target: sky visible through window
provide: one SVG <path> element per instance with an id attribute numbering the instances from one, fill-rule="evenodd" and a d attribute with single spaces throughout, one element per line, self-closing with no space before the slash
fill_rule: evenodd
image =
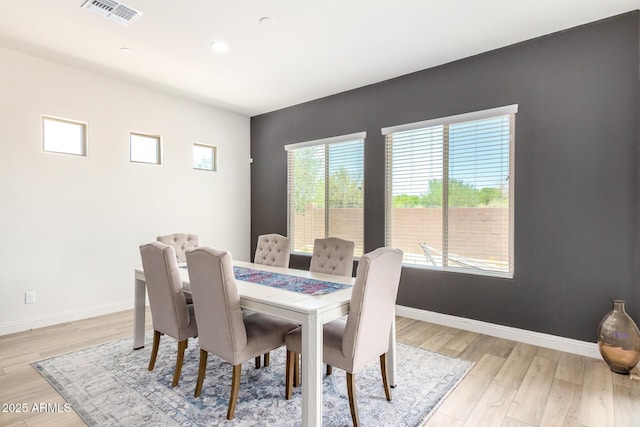
<path id="1" fill-rule="evenodd" d="M 356 141 L 329 145 L 329 173 L 330 175 L 336 172 L 345 165 L 345 159 L 349 159 L 350 173 L 355 177 L 362 179 L 363 173 L 363 164 L 364 150 L 361 149 L 361 141 Z"/>
<path id="2" fill-rule="evenodd" d="M 449 180 L 461 180 L 477 189 L 488 188 L 503 188 L 508 185 L 509 165 L 509 143 L 510 133 L 508 116 L 449 125 Z M 443 150 L 444 126 L 440 125 L 428 128 L 399 132 L 393 134 L 393 156 L 410 160 L 412 166 L 402 173 L 393 176 L 393 194 L 420 195 L 428 193 L 430 181 L 443 179 Z"/>

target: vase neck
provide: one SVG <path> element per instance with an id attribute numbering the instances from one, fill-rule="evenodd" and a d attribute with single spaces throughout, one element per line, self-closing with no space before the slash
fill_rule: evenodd
<path id="1" fill-rule="evenodd" d="M 623 300 L 612 300 L 613 306 L 613 310 L 615 311 L 619 311 L 624 312 L 625 310 L 625 301 Z"/>

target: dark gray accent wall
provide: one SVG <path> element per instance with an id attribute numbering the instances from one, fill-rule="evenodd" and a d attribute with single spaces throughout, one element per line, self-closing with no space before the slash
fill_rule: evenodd
<path id="1" fill-rule="evenodd" d="M 610 310 L 612 298 L 626 299 L 628 312 L 640 323 L 640 285 L 638 263 L 639 220 L 640 74 L 639 11 L 633 12 L 426 70 L 251 118 L 252 188 L 252 242 L 262 233 L 287 233 L 286 155 L 283 145 L 361 131 L 367 131 L 365 147 L 365 252 L 384 245 L 384 140 L 380 132 L 383 127 L 518 103 L 515 137 L 515 277 L 511 280 L 404 267 L 397 301 L 400 305 L 592 342 L 601 318 Z M 308 257 L 292 256 L 292 267 L 308 267 Z"/>

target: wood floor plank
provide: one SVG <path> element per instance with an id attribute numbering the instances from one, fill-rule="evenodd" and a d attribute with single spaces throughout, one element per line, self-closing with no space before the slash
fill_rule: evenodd
<path id="1" fill-rule="evenodd" d="M 492 354 L 491 350 L 495 345 L 498 338 L 492 337 L 487 336 L 478 334 L 468 345 L 467 348 L 458 355 L 459 358 L 476 362 L 480 360 L 484 355 L 488 354 Z M 500 358 L 504 360 L 506 358 Z"/>
<path id="2" fill-rule="evenodd" d="M 494 379 L 497 373 L 505 362 L 506 359 L 487 354 L 481 358 L 444 403 L 441 405 L 437 412 L 465 421 L 469 416 Z"/>
<path id="3" fill-rule="evenodd" d="M 640 387 L 640 380 L 638 374 L 638 366 L 631 371 L 631 375 L 626 375 L 620 374 L 612 375 L 613 381 L 613 385 L 616 386 L 628 387 L 635 388 Z"/>
<path id="4" fill-rule="evenodd" d="M 35 415 L 25 420 L 26 427 L 79 427 L 86 426 L 86 423 L 73 411 L 66 413 L 57 413 L 53 414 L 43 413 Z"/>
<path id="5" fill-rule="evenodd" d="M 583 384 L 585 365 L 587 358 L 579 355 L 566 353 L 562 353 L 558 364 L 558 368 L 555 375 L 557 379 L 567 381 L 580 386 Z"/>
<path id="6" fill-rule="evenodd" d="M 441 349 L 456 335 L 451 333 L 445 328 L 442 328 L 444 329 L 435 333 L 425 341 L 419 345 L 419 347 L 443 354 L 446 354 Z"/>
<path id="7" fill-rule="evenodd" d="M 620 386 L 614 385 L 614 410 L 615 424 L 619 426 L 631 426 L 640 425 L 640 384 L 636 383 L 635 387 Z"/>
<path id="8" fill-rule="evenodd" d="M 435 412 L 426 422 L 422 424 L 422 427 L 462 427 L 463 423 L 461 420 L 448 416 L 438 412 Z"/>
<path id="9" fill-rule="evenodd" d="M 37 353 L 23 353 L 21 354 L 16 354 L 10 357 L 5 358 L 1 359 L 0 364 L 0 368 L 6 373 L 10 373 L 16 369 L 21 367 L 28 363 L 41 359 L 43 357 Z"/>
<path id="10" fill-rule="evenodd" d="M 577 407 L 578 407 L 581 395 L 581 386 L 569 381 L 564 380 L 557 377 L 553 381 L 541 421 L 539 427 L 553 427 L 561 425 L 567 427 L 577 427 L 580 425 L 575 417 Z"/>
<path id="11" fill-rule="evenodd" d="M 537 347 L 537 350 L 536 355 L 553 361 L 558 362 L 559 361 L 562 354 L 562 352 L 552 349 L 540 347 Z"/>
<path id="12" fill-rule="evenodd" d="M 506 417 L 500 425 L 500 427 L 536 427 L 532 425 L 518 420 L 513 419 L 513 418 Z"/>
<path id="13" fill-rule="evenodd" d="M 420 326 L 415 326 L 424 322 L 414 321 L 415 322 L 402 329 L 397 331 L 398 335 L 402 334 L 404 343 L 413 346 L 418 346 L 423 343 L 434 334 L 442 330 L 442 327 L 438 325 L 428 324 L 424 327 Z M 449 329 L 450 333 L 455 334 L 460 330 L 454 329 Z"/>
<path id="14" fill-rule="evenodd" d="M 464 425 L 466 427 L 482 427 L 501 426 L 502 423 L 517 392 L 516 389 L 503 386 L 494 381 L 485 392 L 467 419 Z"/>
<path id="15" fill-rule="evenodd" d="M 611 427 L 615 425 L 614 420 L 613 382 L 612 375 L 617 375 L 612 373 L 603 361 L 599 361 L 594 359 L 591 359 L 585 363 L 585 372 L 578 412 L 575 417 L 581 425 L 592 427 Z"/>
<path id="16" fill-rule="evenodd" d="M 518 343 L 510 340 L 496 339 L 491 347 L 487 351 L 488 354 L 492 354 L 496 356 L 504 358 L 508 358 L 511 354 L 515 347 Z"/>
<path id="17" fill-rule="evenodd" d="M 453 335 L 452 339 L 443 346 L 443 349 L 451 350 L 451 354 L 459 354 L 468 348 L 469 344 L 479 335 L 477 333 L 466 331 L 460 331 L 454 335 Z"/>
<path id="18" fill-rule="evenodd" d="M 406 327 L 418 321 L 413 319 L 408 318 L 399 316 L 396 316 L 396 331 L 400 331 Z"/>
<path id="19" fill-rule="evenodd" d="M 534 425 L 538 425 L 541 421 L 548 396 L 557 366 L 557 362 L 536 355 L 533 359 L 514 400 L 507 414 L 510 418 Z"/>
<path id="20" fill-rule="evenodd" d="M 502 368 L 496 377 L 496 381 L 503 386 L 509 388 L 518 389 L 520 386 L 537 352 L 537 347 L 522 343 L 517 343 Z"/>

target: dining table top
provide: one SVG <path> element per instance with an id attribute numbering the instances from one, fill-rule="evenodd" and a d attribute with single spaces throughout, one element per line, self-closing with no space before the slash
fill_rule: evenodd
<path id="1" fill-rule="evenodd" d="M 242 280 L 236 279 L 242 307 L 249 308 L 254 304 L 266 304 L 289 311 L 297 312 L 304 315 L 312 313 L 321 313 L 344 305 L 349 303 L 355 278 L 283 267 L 279 267 L 234 260 L 233 263 L 234 267 L 238 267 L 287 275 L 350 286 L 321 295 L 313 295 Z M 190 291 L 189 275 L 185 263 L 179 263 L 179 270 L 184 289 Z M 144 276 L 143 268 L 136 268 L 136 275 Z"/>

